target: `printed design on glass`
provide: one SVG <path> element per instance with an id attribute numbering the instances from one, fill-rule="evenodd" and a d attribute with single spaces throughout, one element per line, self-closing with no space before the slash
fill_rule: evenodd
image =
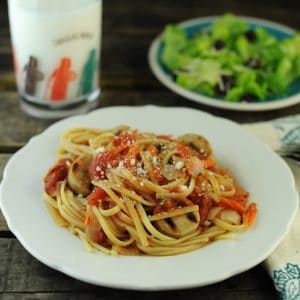
<path id="1" fill-rule="evenodd" d="M 286 300 L 299 300 L 300 298 L 300 269 L 299 265 L 291 264 L 292 263 L 287 263 L 286 267 L 284 269 L 276 270 L 273 273 L 274 282 L 277 290 L 279 291 L 281 299 Z"/>
<path id="2" fill-rule="evenodd" d="M 281 142 L 285 144 L 300 144 L 300 115 L 296 116 L 292 116 L 276 120 L 274 124 L 275 129 L 279 132 L 280 136 Z"/>
<path id="3" fill-rule="evenodd" d="M 28 63 L 24 66 L 23 70 L 25 73 L 25 93 L 29 95 L 35 95 L 37 83 L 42 80 L 44 79 L 44 74 L 40 71 L 38 69 L 38 60 L 35 56 L 30 56 L 29 59 Z"/>
<path id="4" fill-rule="evenodd" d="M 95 47 L 94 49 L 90 50 L 88 57 L 83 67 L 81 74 L 80 81 L 79 85 L 78 96 L 88 94 L 92 92 L 93 88 L 94 75 L 97 67 L 96 51 Z"/>
<path id="5" fill-rule="evenodd" d="M 71 70 L 71 59 L 66 57 L 62 58 L 59 65 L 52 73 L 49 79 L 48 80 L 47 87 L 47 91 L 50 91 L 50 96 L 49 98 L 54 101 L 58 101 L 65 100 L 67 96 L 68 88 L 69 83 L 77 78 L 77 73 L 76 75 L 75 71 Z"/>

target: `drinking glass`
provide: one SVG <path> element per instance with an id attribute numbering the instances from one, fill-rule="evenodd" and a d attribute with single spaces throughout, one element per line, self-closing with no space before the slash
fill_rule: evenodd
<path id="1" fill-rule="evenodd" d="M 102 17 L 102 0 L 9 0 L 9 16 L 13 53 L 15 74 L 21 106 L 28 114 L 43 118 L 59 118 L 88 111 L 96 106 L 100 94 L 99 79 L 99 65 Z"/>

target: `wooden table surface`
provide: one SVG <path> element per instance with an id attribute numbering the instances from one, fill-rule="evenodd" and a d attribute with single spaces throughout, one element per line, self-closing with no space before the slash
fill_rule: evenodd
<path id="1" fill-rule="evenodd" d="M 224 111 L 194 103 L 174 94 L 159 84 L 150 71 L 147 62 L 147 51 L 150 43 L 154 36 L 161 31 L 164 25 L 169 22 L 176 22 L 195 17 L 219 14 L 230 11 L 242 15 L 249 15 L 279 22 L 300 29 L 300 2 L 296 0 L 268 0 L 260 1 L 250 0 L 246 1 L 234 0 L 184 1 L 176 0 L 128 0 L 124 1 L 110 0 L 104 2 L 102 59 L 101 64 L 101 84 L 103 91 L 100 98 L 99 107 L 115 105 L 131 105 L 152 104 L 170 106 L 185 106 L 205 111 L 243 123 L 264 120 L 300 113 L 300 105 L 276 111 L 251 113 Z M 166 299 L 180 299 L 184 297 L 191 299 L 277 299 L 277 294 L 270 279 L 261 264 L 250 270 L 222 282 L 205 287 L 186 290 L 159 292 L 139 292 L 97 287 L 81 282 L 49 268 L 38 261 L 27 253 L 8 228 L 0 211 L 0 299 Z M 33 118 L 24 114 L 19 107 L 13 74 L 6 1 L 0 0 L 0 166 L 0 182 L 4 166 L 9 158 L 33 136 L 39 133 L 53 122 Z"/>

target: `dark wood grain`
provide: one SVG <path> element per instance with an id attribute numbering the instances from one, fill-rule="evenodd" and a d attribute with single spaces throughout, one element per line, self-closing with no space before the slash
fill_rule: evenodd
<path id="1" fill-rule="evenodd" d="M 177 106 L 188 107 L 209 112 L 219 116 L 229 118 L 241 123 L 249 122 L 267 120 L 283 116 L 300 113 L 300 105 L 280 110 L 267 112 L 256 112 L 252 113 L 246 112 L 226 111 L 202 105 L 185 99 L 179 96 L 174 94 L 166 89 L 162 90 L 104 90 L 99 101 L 99 107 L 122 105 L 145 105 L 149 104 L 167 106 Z M 1 122 L 0 131 L 0 150 L 7 152 L 14 150 L 22 146 L 33 136 L 39 133 L 55 121 L 44 120 L 30 117 L 21 110 L 18 104 L 18 95 L 15 93 L 0 93 L 0 118 Z"/>
<path id="2" fill-rule="evenodd" d="M 81 282 L 49 268 L 35 259 L 26 251 L 22 247 L 17 240 L 13 239 L 2 238 L 0 241 L 0 291 L 8 295 L 11 293 L 48 293 L 51 291 L 64 294 L 69 297 L 75 293 L 90 296 L 96 296 L 102 299 L 166 299 L 166 297 L 172 299 L 182 299 L 188 292 L 184 290 L 179 291 L 157 292 L 146 292 L 130 291 L 100 287 L 94 286 Z M 271 281 L 262 266 L 257 267 L 219 283 L 201 288 L 188 289 L 189 300 L 204 298 L 202 299 L 242 299 L 237 297 L 242 295 L 247 296 L 247 299 L 251 299 L 255 296 L 259 299 L 276 299 L 276 294 L 273 289 Z M 199 270 L 199 272 L 205 272 L 205 270 Z M 233 294 L 237 296 L 232 298 Z M 263 279 L 264 285 L 261 284 Z M 137 278 L 132 280 L 138 280 Z"/>
<path id="3" fill-rule="evenodd" d="M 11 156 L 11 154 L 4 154 L 0 153 L 0 184 L 2 180 L 3 172 L 4 168 L 7 162 Z M 0 238 L 3 236 L 7 236 L 9 231 L 5 220 L 1 211 L 0 209 Z"/>
<path id="4" fill-rule="evenodd" d="M 8 232 L 9 230 L 7 226 L 6 222 L 2 213 L 0 209 L 0 238 L 8 235 Z"/>
<path id="5" fill-rule="evenodd" d="M 63 300 L 67 299 L 78 300 L 113 300 L 117 299 L 124 300 L 138 300 L 142 299 L 151 300 L 153 299 L 158 300 L 164 300 L 169 299 L 171 293 L 167 293 L 166 295 L 160 295 L 149 293 L 151 294 L 146 293 L 142 295 L 138 295 L 136 296 L 131 294 L 127 295 L 127 294 L 124 295 L 120 293 L 113 293 L 113 292 L 103 295 L 102 291 L 92 293 L 88 291 L 72 293 L 65 292 L 61 293 L 54 292 L 34 293 L 2 293 L 1 298 L 3 300 L 46 300 Z M 210 300 L 222 299 L 223 300 L 239 300 L 243 299 L 256 300 L 274 300 L 273 295 L 269 296 L 264 294 L 262 295 L 260 291 L 254 290 L 249 291 L 244 291 L 240 292 L 232 291 L 226 291 L 221 294 L 217 299 L 214 293 L 207 295 L 205 295 L 205 299 Z M 204 294 L 200 293 L 192 297 L 188 297 L 192 300 L 202 299 L 203 295 Z M 186 291 L 182 297 L 186 297 L 188 293 Z M 177 294 L 174 295 L 176 298 Z"/>

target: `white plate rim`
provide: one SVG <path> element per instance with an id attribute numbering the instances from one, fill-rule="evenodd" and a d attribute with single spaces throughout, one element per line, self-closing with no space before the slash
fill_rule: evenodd
<path id="1" fill-rule="evenodd" d="M 172 91 L 185 98 L 202 104 L 223 109 L 243 111 L 263 111 L 280 109 L 300 103 L 300 93 L 285 98 L 277 99 L 276 101 L 255 103 L 250 103 L 242 102 L 238 103 L 219 100 L 212 97 L 205 96 L 205 95 L 190 91 L 181 87 L 171 80 L 169 76 L 162 70 L 160 65 L 157 60 L 157 54 L 162 38 L 162 32 L 159 35 L 155 37 L 150 46 L 148 52 L 148 61 L 151 71 L 160 82 Z M 271 21 L 253 17 L 243 16 L 237 16 L 246 21 L 263 25 L 269 26 L 290 34 L 294 34 L 295 30 L 287 26 Z M 222 16 L 210 16 L 206 17 L 202 17 L 190 19 L 176 24 L 184 28 L 204 22 L 213 21 Z"/>
<path id="2" fill-rule="evenodd" d="M 225 272 L 220 272 L 214 279 L 204 280 L 202 282 L 194 281 L 190 283 L 181 284 L 176 283 L 171 285 L 162 283 L 157 285 L 153 285 L 141 282 L 127 282 L 126 284 L 117 282 L 108 282 L 102 279 L 88 278 L 86 276 L 79 274 L 74 269 L 65 266 L 59 265 L 45 257 L 34 249 L 26 239 L 22 236 L 21 229 L 17 226 L 6 207 L 5 199 L 3 201 L 3 195 L 5 183 L 16 156 L 21 156 L 24 150 L 33 146 L 37 143 L 41 136 L 46 134 L 55 128 L 60 126 L 67 121 L 74 121 L 90 117 L 90 116 L 121 109 L 125 110 L 148 110 L 149 112 L 155 110 L 183 110 L 192 112 L 197 110 L 188 108 L 176 107 L 160 107 L 149 105 L 136 107 L 124 106 L 118 106 L 103 108 L 93 111 L 86 115 L 74 116 L 57 122 L 50 126 L 41 133 L 31 139 L 24 147 L 17 151 L 9 161 L 5 167 L 3 175 L 3 179 L 0 186 L 0 207 L 7 222 L 9 229 L 13 232 L 25 249 L 37 259 L 46 265 L 65 274 L 82 281 L 97 285 L 102 285 L 108 287 L 125 289 L 157 291 L 160 290 L 174 290 L 188 288 L 198 287 L 218 282 L 240 273 L 249 269 L 261 262 L 272 253 L 277 246 L 288 231 L 291 224 L 296 214 L 296 210 L 298 203 L 298 197 L 293 176 L 286 163 L 273 152 L 270 147 L 262 143 L 252 135 L 243 129 L 243 133 L 254 141 L 259 142 L 268 154 L 272 156 L 285 171 L 289 179 L 290 187 L 293 192 L 295 198 L 293 209 L 289 220 L 281 231 L 272 245 L 264 253 L 236 269 Z M 221 121 L 231 126 L 240 127 L 235 122 L 222 118 L 213 116 L 207 113 L 200 111 L 196 112 L 203 117 Z"/>

